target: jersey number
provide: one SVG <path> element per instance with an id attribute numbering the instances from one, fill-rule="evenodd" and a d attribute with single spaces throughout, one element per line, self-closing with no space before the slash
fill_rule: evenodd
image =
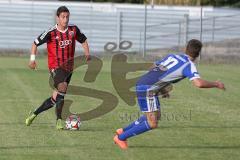
<path id="1" fill-rule="evenodd" d="M 166 60 L 160 64 L 162 65 L 169 69 L 173 67 L 178 64 L 178 60 L 173 57 L 168 57 L 167 60 Z"/>

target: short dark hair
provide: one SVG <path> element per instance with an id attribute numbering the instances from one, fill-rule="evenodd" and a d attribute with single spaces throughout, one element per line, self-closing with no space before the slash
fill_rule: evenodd
<path id="1" fill-rule="evenodd" d="M 193 58 L 197 58 L 199 55 L 201 51 L 202 46 L 202 42 L 196 39 L 192 39 L 187 43 L 186 50 L 186 54 L 190 55 L 189 56 Z"/>
<path id="2" fill-rule="evenodd" d="M 57 10 L 56 14 L 59 18 L 59 16 L 62 12 L 66 12 L 70 13 L 67 7 L 65 6 L 60 6 Z"/>

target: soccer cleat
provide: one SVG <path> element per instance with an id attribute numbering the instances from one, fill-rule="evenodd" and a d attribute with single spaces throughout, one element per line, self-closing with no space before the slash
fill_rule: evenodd
<path id="1" fill-rule="evenodd" d="M 64 128 L 63 124 L 62 123 L 62 119 L 58 119 L 56 122 L 56 129 L 59 130 L 63 130 Z"/>
<path id="2" fill-rule="evenodd" d="M 118 138 L 118 135 L 115 135 L 113 139 L 115 144 L 117 144 L 120 148 L 124 150 L 128 148 L 128 146 L 127 141 L 123 141 Z"/>
<path id="3" fill-rule="evenodd" d="M 119 135 L 123 133 L 124 132 L 122 128 L 120 128 L 116 130 L 116 134 Z"/>
<path id="4" fill-rule="evenodd" d="M 28 117 L 26 118 L 25 122 L 27 126 L 30 126 L 37 115 L 33 114 L 35 113 L 30 112 Z"/>

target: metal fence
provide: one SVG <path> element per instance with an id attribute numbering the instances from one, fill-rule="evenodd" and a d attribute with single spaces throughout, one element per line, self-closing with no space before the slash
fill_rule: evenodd
<path id="1" fill-rule="evenodd" d="M 132 42 L 132 46 L 128 51 L 143 52 L 146 50 L 150 50 L 184 45 L 186 41 L 192 38 L 201 38 L 205 42 L 219 41 L 227 39 L 240 38 L 240 10 L 206 7 L 202 8 L 198 7 L 153 6 L 155 7 L 140 5 L 129 5 L 91 3 L 61 2 L 20 1 L 0 1 L 0 49 L 29 49 L 34 39 L 41 33 L 55 24 L 55 10 L 61 5 L 65 5 L 69 8 L 71 13 L 70 22 L 79 26 L 81 30 L 85 33 L 88 39 L 92 52 L 98 52 L 100 53 L 104 51 L 104 47 L 107 42 L 113 42 L 117 44 L 125 40 Z"/>
<path id="2" fill-rule="evenodd" d="M 147 25 L 147 32 L 146 36 L 147 46 L 148 49 L 155 49 L 156 43 L 158 43 L 160 47 L 167 48 L 170 46 L 180 46 L 184 45 L 188 40 L 193 38 L 202 39 L 203 42 L 210 42 L 223 41 L 221 40 L 240 38 L 240 14 L 220 16 L 214 16 L 203 18 L 202 21 L 199 19 L 190 19 L 188 14 L 185 14 L 183 19 L 174 22 L 168 23 L 170 22 L 152 25 Z M 154 30 L 159 30 L 158 34 L 153 33 Z"/>

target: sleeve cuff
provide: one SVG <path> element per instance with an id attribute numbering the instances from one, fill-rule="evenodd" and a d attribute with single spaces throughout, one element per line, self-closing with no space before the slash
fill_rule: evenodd
<path id="1" fill-rule="evenodd" d="M 200 76 L 196 76 L 188 79 L 191 81 L 195 79 L 200 78 Z"/>
<path id="2" fill-rule="evenodd" d="M 37 47 L 39 44 L 39 43 L 38 39 L 36 39 L 35 38 L 34 43 Z"/>

